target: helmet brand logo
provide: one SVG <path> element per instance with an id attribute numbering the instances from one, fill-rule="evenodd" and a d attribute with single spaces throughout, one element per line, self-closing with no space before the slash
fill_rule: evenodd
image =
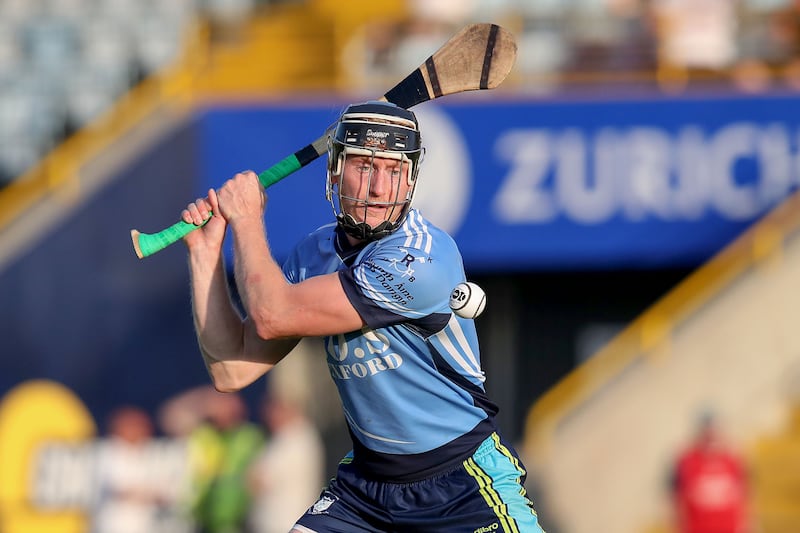
<path id="1" fill-rule="evenodd" d="M 381 131 L 376 131 L 369 129 L 366 132 L 366 136 L 371 137 L 376 137 L 384 139 L 390 135 L 390 133 L 389 132 Z"/>

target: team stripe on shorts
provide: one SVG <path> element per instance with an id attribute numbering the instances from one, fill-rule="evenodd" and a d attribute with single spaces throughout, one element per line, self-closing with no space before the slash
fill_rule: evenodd
<path id="1" fill-rule="evenodd" d="M 498 518 L 505 533 L 519 533 L 519 529 L 515 521 L 508 513 L 508 507 L 502 500 L 498 492 L 494 489 L 492 479 L 475 461 L 473 458 L 469 458 L 463 463 L 466 470 L 478 483 L 480 492 L 487 504 L 493 511 Z"/>
<path id="2" fill-rule="evenodd" d="M 526 471 L 516 454 L 506 446 L 496 432 L 483 442 L 473 456 L 463 462 L 466 473 L 476 481 L 480 495 L 497 518 L 503 531 L 507 533 L 516 533 L 522 531 L 543 531 L 538 523 L 538 517 L 524 487 Z"/>
<path id="3" fill-rule="evenodd" d="M 527 492 L 522 482 L 523 477 L 528 473 L 520 463 L 518 458 L 513 454 L 510 451 L 501 441 L 499 435 L 495 432 L 491 436 L 495 444 L 496 449 L 506 457 L 507 457 L 519 473 L 519 477 L 517 479 L 520 484 L 520 495 L 527 498 Z M 531 512 L 536 516 L 537 514 L 533 508 L 531 508 Z"/>

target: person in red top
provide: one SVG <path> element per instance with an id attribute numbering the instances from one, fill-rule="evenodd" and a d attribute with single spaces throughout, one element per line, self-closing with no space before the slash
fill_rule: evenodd
<path id="1" fill-rule="evenodd" d="M 745 533 L 750 531 L 748 511 L 749 483 L 747 470 L 744 460 L 726 444 L 718 429 L 713 415 L 706 413 L 701 417 L 695 438 L 691 445 L 679 455 L 675 464 L 672 481 L 677 530 L 681 533 Z"/>

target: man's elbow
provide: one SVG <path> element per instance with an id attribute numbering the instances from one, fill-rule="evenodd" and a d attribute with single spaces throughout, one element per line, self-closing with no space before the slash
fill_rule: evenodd
<path id="1" fill-rule="evenodd" d="M 240 391 L 243 387 L 234 384 L 224 383 L 220 383 L 214 380 L 213 384 L 214 388 L 217 392 L 224 393 L 229 393 L 236 392 Z"/>
<path id="2" fill-rule="evenodd" d="M 212 384 L 216 391 L 223 393 L 227 393 L 240 391 L 254 381 L 253 379 L 246 379 L 227 368 L 222 367 L 219 363 L 209 368 L 209 374 L 211 378 Z"/>

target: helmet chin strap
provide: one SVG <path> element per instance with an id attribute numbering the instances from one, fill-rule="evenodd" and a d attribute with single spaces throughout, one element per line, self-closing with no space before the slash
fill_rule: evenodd
<path id="1" fill-rule="evenodd" d="M 393 232 L 399 225 L 405 217 L 405 213 L 394 223 L 387 220 L 380 223 L 374 228 L 365 222 L 357 222 L 351 215 L 342 213 L 337 216 L 338 223 L 347 234 L 357 239 L 364 241 L 370 241 L 379 239 Z"/>

